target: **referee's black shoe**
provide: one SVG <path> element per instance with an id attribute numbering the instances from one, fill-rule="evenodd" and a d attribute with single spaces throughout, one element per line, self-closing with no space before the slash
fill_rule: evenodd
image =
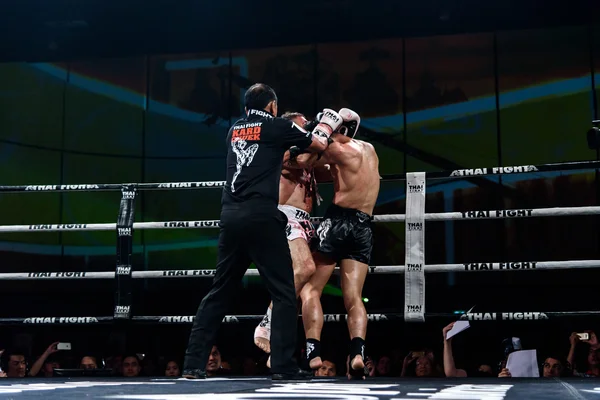
<path id="1" fill-rule="evenodd" d="M 296 372 L 292 373 L 274 373 L 272 376 L 272 380 L 286 380 L 284 381 L 310 380 L 314 378 L 314 371 L 307 371 L 299 368 Z"/>

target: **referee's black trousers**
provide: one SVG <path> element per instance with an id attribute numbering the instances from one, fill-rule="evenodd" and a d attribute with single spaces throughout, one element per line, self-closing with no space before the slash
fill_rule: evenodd
<path id="1" fill-rule="evenodd" d="M 225 206 L 221 213 L 216 273 L 210 290 L 200 304 L 192 327 L 184 364 L 184 370 L 195 369 L 205 370 L 211 349 L 216 342 L 218 330 L 235 297 L 241 281 L 251 262 L 255 263 L 273 301 L 271 340 L 271 373 L 296 373 L 299 367 L 294 360 L 297 331 L 297 305 L 291 256 L 285 233 L 287 218 L 275 205 L 253 204 L 249 202 L 235 206 Z"/>

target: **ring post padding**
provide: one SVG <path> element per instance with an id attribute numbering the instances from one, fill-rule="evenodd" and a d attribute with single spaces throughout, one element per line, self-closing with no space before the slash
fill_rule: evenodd
<path id="1" fill-rule="evenodd" d="M 116 279 L 116 286 L 114 316 L 114 320 L 128 320 L 131 318 L 132 286 L 132 264 L 131 260 L 133 251 L 132 238 L 135 213 L 135 201 L 137 189 L 135 184 L 126 184 L 122 186 L 122 195 L 117 222 L 117 257 L 115 277 Z"/>
<path id="2" fill-rule="evenodd" d="M 405 264 L 407 267 L 405 271 L 405 296 L 404 317 L 406 322 L 424 322 L 425 318 L 425 276 L 423 267 L 425 263 L 424 257 L 425 243 L 424 239 L 425 221 L 425 172 L 417 172 L 415 173 L 407 173 L 406 197 L 405 248 Z"/>

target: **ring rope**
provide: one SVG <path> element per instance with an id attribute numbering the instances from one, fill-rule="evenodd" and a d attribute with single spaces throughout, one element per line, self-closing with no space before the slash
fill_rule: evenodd
<path id="1" fill-rule="evenodd" d="M 600 268 L 600 260 L 572 260 L 568 261 L 546 261 L 542 262 L 536 261 L 514 262 L 484 262 L 453 264 L 432 264 L 424 266 L 424 273 L 466 272 L 481 271 L 503 271 L 508 272 L 526 270 L 550 270 Z M 111 279 L 115 278 L 116 271 L 95 272 L 75 271 L 62 271 L 58 272 L 36 272 L 14 273 L 0 273 L 0 280 L 62 280 L 85 279 Z M 132 279 L 181 278 L 212 278 L 216 273 L 216 269 L 198 269 L 194 270 L 164 270 L 142 271 L 131 271 Z M 403 274 L 405 270 L 405 265 L 394 265 L 390 266 L 368 266 L 368 274 Z M 258 269 L 248 269 L 244 276 L 260 276 Z M 339 274 L 339 267 L 334 272 Z"/>
<path id="2" fill-rule="evenodd" d="M 447 318 L 474 321 L 519 321 L 546 320 L 551 318 L 600 316 L 600 311 L 563 311 L 551 312 L 529 311 L 510 312 L 502 311 L 488 311 L 467 313 L 455 312 L 434 312 L 425 314 L 427 318 Z M 18 324 L 23 325 L 94 325 L 102 323 L 112 323 L 118 320 L 113 317 L 107 316 L 74 316 L 52 317 L 40 317 L 0 318 L 0 325 Z M 193 322 L 195 316 L 133 316 L 131 321 L 140 322 L 166 324 L 189 324 Z M 404 313 L 376 313 L 367 315 L 369 322 L 381 322 L 393 320 L 404 321 Z M 263 319 L 264 315 L 233 315 L 225 316 L 221 323 L 229 324 L 250 321 L 257 321 Z M 324 322 L 345 322 L 348 314 L 324 314 Z"/>
<path id="3" fill-rule="evenodd" d="M 460 212 L 425 213 L 425 221 L 472 220 L 540 217 L 561 216 L 572 216 L 595 215 L 600 214 L 600 206 L 583 206 L 581 207 L 562 207 L 531 209 L 476 210 Z M 22 225 L 0 225 L 0 232 L 47 232 L 70 231 L 111 231 L 116 229 L 117 223 L 104 223 L 76 224 L 44 224 Z M 133 223 L 133 228 L 137 230 L 156 229 L 186 229 L 219 228 L 219 220 L 200 220 L 198 221 L 174 221 L 152 222 L 139 222 Z M 405 214 L 374 215 L 374 222 L 403 222 L 406 218 Z M 312 217 L 313 222 L 319 222 L 323 217 Z"/>
<path id="4" fill-rule="evenodd" d="M 591 169 L 600 168 L 600 161 L 594 160 L 586 161 L 514 166 L 498 167 L 487 167 L 451 170 L 432 172 L 425 173 L 427 179 L 465 178 L 495 175 L 503 175 L 542 172 L 563 171 L 582 169 Z M 100 191 L 120 191 L 124 184 L 76 184 L 58 185 L 52 184 L 50 185 L 20 185 L 14 186 L 0 185 L 0 192 L 35 192 Z M 203 182 L 176 182 L 154 183 L 132 183 L 127 185 L 132 185 L 141 190 L 176 189 L 216 188 L 225 186 L 225 181 L 205 181 Z M 381 180 L 391 180 L 406 181 L 406 174 L 389 174 L 381 176 Z"/>
<path id="5" fill-rule="evenodd" d="M 119 239 L 117 247 L 117 254 L 131 252 L 131 239 L 132 229 L 204 228 L 218 227 L 219 221 L 188 221 L 133 223 L 134 202 L 137 190 L 152 189 L 187 189 L 217 187 L 223 187 L 226 183 L 220 180 L 211 182 L 193 182 L 137 184 L 116 184 L 54 185 L 0 186 L 0 192 L 52 192 L 75 191 L 121 190 L 122 196 L 117 224 L 66 224 L 32 225 L 0 226 L 0 232 L 91 230 L 118 230 Z M 466 169 L 428 173 L 425 179 L 456 178 L 472 179 L 488 175 L 498 175 L 594 168 L 600 168 L 600 161 L 585 161 L 581 162 L 550 164 L 536 166 L 532 165 L 519 166 Z M 113 317 L 98 317 L 102 320 L 113 321 L 126 319 L 136 321 L 142 321 L 146 318 L 152 319 L 157 317 L 133 317 L 131 313 L 131 302 L 130 295 L 123 295 L 123 291 L 133 277 L 131 263 L 128 257 L 117 258 L 117 272 L 106 274 L 117 279 L 119 289 Z M 537 215 L 533 215 L 533 209 L 523 209 L 511 214 L 510 210 L 472 211 L 461 213 L 442 213 L 422 215 L 423 220 L 484 219 L 542 216 L 543 209 L 536 209 Z M 565 209 L 547 209 L 550 216 L 563 215 L 591 215 L 600 213 L 592 208 L 570 207 L 570 212 Z M 375 221 L 406 221 L 406 215 L 393 215 L 375 216 Z M 451 264 L 470 270 L 488 270 L 481 262 L 471 264 Z M 530 263 L 498 263 L 498 269 L 515 267 L 522 268 L 525 264 L 535 266 Z M 382 179 L 408 181 L 405 174 L 383 176 Z M 61 317 L 68 322 L 91 319 L 99 321 L 96 317 Z M 420 264 L 408 264 L 409 268 L 426 269 Z M 404 315 L 395 314 L 400 320 Z M 1 323 L 11 319 L 0 319 Z M 449 270 L 445 264 L 443 271 Z M 433 318 L 434 314 L 426 313 Z M 490 262 L 492 271 L 494 264 Z M 425 314 L 423 306 L 423 318 Z M 262 315 L 254 317 L 262 318 Z"/>

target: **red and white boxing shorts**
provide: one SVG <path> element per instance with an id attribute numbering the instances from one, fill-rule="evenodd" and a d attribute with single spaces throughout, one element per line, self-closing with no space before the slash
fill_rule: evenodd
<path id="1" fill-rule="evenodd" d="M 315 233 L 314 227 L 310 219 L 310 214 L 302 209 L 287 205 L 278 205 L 279 210 L 287 216 L 288 222 L 286 229 L 287 240 L 290 241 L 300 238 L 304 239 L 309 244 Z"/>

